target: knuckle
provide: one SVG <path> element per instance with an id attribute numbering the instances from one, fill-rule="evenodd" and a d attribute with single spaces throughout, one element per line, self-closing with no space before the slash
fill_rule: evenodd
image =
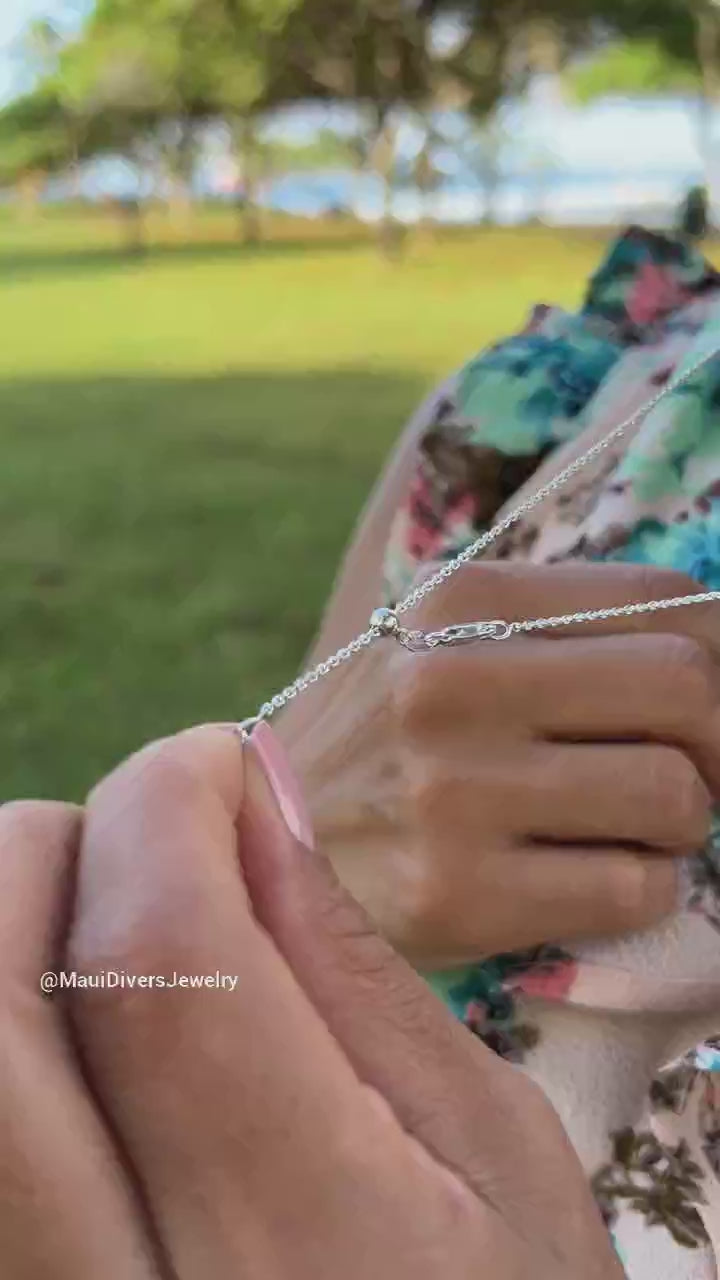
<path id="1" fill-rule="evenodd" d="M 24 825 L 37 821 L 38 816 L 43 814 L 46 802 L 29 800 L 14 800 L 3 803 L 0 807 L 0 820 L 5 825 Z"/>
<path id="2" fill-rule="evenodd" d="M 668 842 L 695 847 L 702 846 L 708 834 L 711 812 L 711 802 L 709 792 L 692 762 L 682 751 L 672 748 L 659 748 L 654 754 L 651 785 L 668 817 Z"/>
<path id="3" fill-rule="evenodd" d="M 21 841 L 29 846 L 41 845 L 44 850 L 48 840 L 67 840 L 77 828 L 83 811 L 77 806 L 54 801 L 14 800 L 0 806 L 0 843 L 11 841 Z"/>
<path id="4" fill-rule="evenodd" d="M 696 593 L 700 588 L 699 583 L 688 574 L 677 570 L 650 565 L 637 568 L 641 590 L 646 594 L 647 599 L 662 598 Z"/>
<path id="5" fill-rule="evenodd" d="M 453 674 L 454 669 L 451 655 L 439 653 L 432 656 L 429 662 L 424 655 L 402 654 L 395 658 L 391 674 L 391 694 L 395 723 L 401 740 L 411 744 L 435 732 L 440 721 L 450 707 L 450 695 L 454 683 Z"/>
<path id="6" fill-rule="evenodd" d="M 142 764 L 137 777 L 137 787 L 141 796 L 151 792 L 156 792 L 167 797 L 169 804 L 176 797 L 186 797 L 198 787 L 199 780 L 189 766 L 187 760 L 179 758 L 172 739 L 158 744 L 154 751 L 148 753 Z"/>
<path id="7" fill-rule="evenodd" d="M 424 848 L 416 849 L 412 873 L 405 878 L 398 891 L 397 916 L 394 942 L 404 954 L 424 953 L 435 944 L 439 936 L 443 935 L 447 914 L 443 882 L 438 870 Z"/>
<path id="8" fill-rule="evenodd" d="M 669 664 L 683 683 L 683 690 L 686 696 L 694 694 L 705 699 L 714 682 L 714 671 L 712 659 L 706 646 L 698 640 L 686 635 L 671 635 L 663 638 L 666 657 Z"/>
<path id="9" fill-rule="evenodd" d="M 198 971 L 198 954 L 178 939 L 176 929 L 166 931 L 161 920 L 139 915 L 104 937 L 88 937 L 87 933 L 71 937 L 67 950 L 67 960 L 69 968 L 89 979 L 112 973 L 130 975 L 132 985 L 112 985 L 101 983 L 72 991 L 69 996 L 73 1001 L 92 1004 L 93 1008 L 108 1008 L 115 1015 L 130 1018 L 134 1023 L 146 1013 L 153 1017 L 153 1002 L 148 1000 L 147 980 L 170 979 L 173 972 L 191 974 Z"/>
<path id="10" fill-rule="evenodd" d="M 677 904 L 677 871 L 673 862 L 636 854 L 617 855 L 613 868 L 611 889 L 613 911 L 620 927 L 629 931 L 646 928 L 656 923 L 672 912 Z"/>
<path id="11" fill-rule="evenodd" d="M 445 773 L 433 757 L 424 755 L 414 757 L 407 771 L 407 791 L 411 818 L 416 826 L 426 835 L 434 831 L 437 827 L 447 823 L 456 807 L 458 796 L 458 786 L 456 781 Z"/>
<path id="12" fill-rule="evenodd" d="M 698 686 L 704 693 L 711 682 L 713 671 L 712 661 L 707 649 L 699 640 L 686 635 L 676 634 L 663 637 L 662 641 L 665 658 L 668 663 L 686 683 L 686 689 L 691 692 Z"/>
<path id="13" fill-rule="evenodd" d="M 114 810 L 116 801 L 126 807 L 130 800 L 141 806 L 155 792 L 171 804 L 176 800 L 189 799 L 202 788 L 202 781 L 189 764 L 187 756 L 178 752 L 176 739 L 168 738 L 151 743 L 130 757 L 97 785 L 88 798 L 88 809 L 92 814 L 100 804 L 106 804 Z"/>
<path id="14" fill-rule="evenodd" d="M 85 920 L 81 918 L 80 925 L 72 931 L 67 944 L 67 959 L 72 968 L 85 974 L 93 974 L 107 968 L 129 969 L 150 953 L 153 934 L 148 922 L 134 913 L 132 918 L 125 915 L 121 921 L 115 921 L 112 929 L 106 932 L 88 928 Z"/>
<path id="15" fill-rule="evenodd" d="M 660 638 L 662 664 L 666 671 L 666 685 L 668 697 L 673 699 L 680 723 L 690 730 L 699 728 L 709 718 L 715 703 L 715 674 L 712 659 L 705 645 L 688 635 L 668 635 Z"/>
<path id="16" fill-rule="evenodd" d="M 431 713 L 431 701 L 428 696 L 428 683 L 423 663 L 413 660 L 415 655 L 401 654 L 393 660 L 390 685 L 394 719 L 401 738 L 412 742 L 418 737 L 422 737 L 430 729 Z"/>

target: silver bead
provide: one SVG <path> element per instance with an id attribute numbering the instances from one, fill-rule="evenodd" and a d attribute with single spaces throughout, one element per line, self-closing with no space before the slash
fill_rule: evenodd
<path id="1" fill-rule="evenodd" d="M 370 626 L 377 629 L 383 636 L 392 636 L 396 634 L 399 628 L 399 619 L 393 610 L 385 607 L 381 607 L 374 610 L 370 619 Z"/>

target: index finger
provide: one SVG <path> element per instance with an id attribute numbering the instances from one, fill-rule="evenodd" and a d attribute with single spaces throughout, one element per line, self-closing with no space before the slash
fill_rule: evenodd
<path id="1" fill-rule="evenodd" d="M 512 622 L 614 608 L 700 593 L 705 589 L 688 575 L 672 569 L 646 565 L 571 561 L 555 564 L 534 564 L 518 561 L 485 561 L 466 565 L 403 617 L 408 625 L 431 629 L 455 623 L 495 618 Z M 720 659 L 720 600 L 671 610 L 617 617 L 602 621 L 578 622 L 555 629 L 537 631 L 543 637 L 601 634 L 668 632 L 687 635 L 707 646 Z"/>
<path id="2" fill-rule="evenodd" d="M 422 1200 L 432 1171 L 414 1158 L 413 1149 L 389 1108 L 376 1109 L 337 1043 L 252 912 L 240 871 L 238 828 L 247 782 L 239 738 L 226 730 L 205 727 L 148 748 L 105 780 L 89 799 L 78 880 L 78 910 L 72 945 L 76 968 L 97 974 L 111 970 L 137 977 L 234 978 L 233 989 L 152 986 L 79 992 L 75 1016 L 93 1082 L 121 1134 L 152 1208 L 159 1235 L 179 1275 L 186 1277 L 258 1273 L 257 1249 L 272 1258 L 278 1274 L 304 1275 L 297 1256 L 300 1223 L 342 1222 L 349 1250 L 368 1248 L 362 1234 L 369 1222 L 382 1224 L 393 1211 L 393 1186 L 411 1186 Z M 347 1223 L 347 1203 L 366 1210 Z"/>

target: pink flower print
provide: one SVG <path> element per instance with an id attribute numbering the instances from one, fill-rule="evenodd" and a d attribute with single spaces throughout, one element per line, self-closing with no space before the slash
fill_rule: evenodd
<path id="1" fill-rule="evenodd" d="M 642 265 L 627 303 L 627 310 L 631 320 L 638 326 L 647 325 L 678 308 L 690 300 L 690 293 L 668 272 L 654 263 L 647 262 Z"/>
<path id="2" fill-rule="evenodd" d="M 478 499 L 476 493 L 468 492 L 461 495 L 449 503 L 445 513 L 444 526 L 444 532 L 446 544 L 461 547 L 475 536 L 474 522 L 477 514 Z"/>
<path id="3" fill-rule="evenodd" d="M 435 511 L 429 484 L 422 471 L 418 470 L 413 479 L 405 513 L 405 533 L 404 542 L 406 551 L 414 561 L 422 563 L 438 555 L 442 541 L 442 527 Z"/>
<path id="4" fill-rule="evenodd" d="M 430 487 L 422 472 L 418 473 L 413 481 L 406 512 L 405 549 L 412 559 L 421 564 L 440 557 L 449 547 L 462 546 L 469 540 L 473 531 L 472 524 L 476 509 L 476 496 L 471 492 L 466 492 L 439 510 L 437 500 L 433 501 Z"/>
<path id="5" fill-rule="evenodd" d="M 569 959 L 552 967 L 540 965 L 521 974 L 512 983 L 513 989 L 520 991 L 527 996 L 560 1001 L 568 996 L 574 984 L 577 974 L 578 966 L 576 961 Z"/>

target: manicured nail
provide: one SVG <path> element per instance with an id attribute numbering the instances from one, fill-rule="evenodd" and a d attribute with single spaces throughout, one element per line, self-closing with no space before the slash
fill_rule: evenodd
<path id="1" fill-rule="evenodd" d="M 288 827 L 297 840 L 310 849 L 314 848 L 314 835 L 310 817 L 300 785 L 291 766 L 284 748 L 279 739 L 267 723 L 261 721 L 253 730 L 250 737 L 250 745 L 259 759 L 282 814 Z"/>

